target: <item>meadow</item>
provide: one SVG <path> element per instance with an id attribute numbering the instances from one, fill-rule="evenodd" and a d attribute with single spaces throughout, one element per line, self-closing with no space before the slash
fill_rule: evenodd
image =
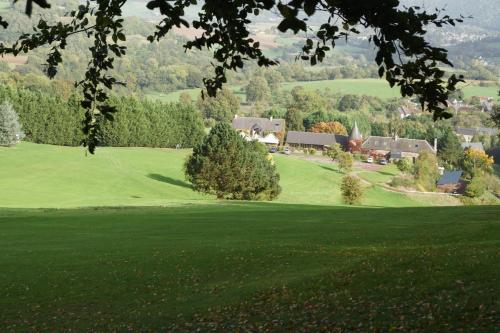
<path id="1" fill-rule="evenodd" d="M 133 148 L 99 148 L 94 156 L 86 155 L 84 149 L 22 143 L 14 147 L 0 149 L 0 282 L 0 332 L 30 331 L 43 332 L 63 331 L 278 332 L 364 332 L 368 331 L 431 332 L 453 332 L 460 331 L 495 332 L 498 321 L 498 251 L 500 243 L 500 206 L 452 207 L 431 207 L 437 201 L 431 197 L 418 199 L 384 190 L 381 185 L 398 172 L 392 165 L 373 172 L 355 170 L 367 184 L 362 207 L 346 207 L 341 204 L 339 189 L 340 175 L 333 164 L 312 162 L 296 156 L 274 156 L 281 175 L 282 194 L 277 201 L 270 203 L 222 201 L 194 192 L 182 176 L 182 166 L 188 150 Z"/>
<path id="2" fill-rule="evenodd" d="M 351 208 L 326 206 L 246 203 L 228 203 L 219 205 L 198 205 L 164 208 L 114 208 L 58 210 L 0 209 L 0 327 L 0 331 L 153 331 L 330 332 L 396 331 L 401 332 L 496 332 L 498 327 L 498 257 L 500 226 L 498 207 Z"/>
<path id="3" fill-rule="evenodd" d="M 186 204 L 214 204 L 218 202 L 214 197 L 195 193 L 185 181 L 183 173 L 183 164 L 190 150 L 138 148 L 99 148 L 95 155 L 86 154 L 84 148 L 21 143 L 17 146 L 9 148 L 0 148 L 0 159 L 2 163 L 0 170 L 0 207 L 23 208 L 70 208 L 90 206 L 168 206 Z M 296 157 L 273 154 L 281 176 L 282 193 L 276 202 L 283 203 L 326 205 L 342 205 L 339 187 L 342 176 L 333 164 L 311 162 Z M 433 199 L 419 200 L 412 199 L 404 194 L 385 191 L 377 184 L 366 189 L 363 204 L 369 206 L 389 206 L 394 207 L 432 205 Z M 387 173 L 383 169 L 370 176 L 380 177 Z"/>
<path id="4" fill-rule="evenodd" d="M 282 90 L 288 91 L 297 86 L 301 86 L 308 90 L 322 90 L 327 89 L 337 93 L 375 96 L 384 99 L 396 98 L 400 97 L 400 92 L 396 87 L 391 89 L 386 80 L 376 79 L 341 79 L 337 80 L 327 80 L 300 82 L 285 82 L 282 86 Z M 462 85 L 462 87 L 465 97 L 480 96 L 487 96 L 494 97 L 498 95 L 499 87 L 494 85 L 490 86 L 480 86 L 477 82 L 471 81 Z M 161 100 L 165 102 L 178 102 L 181 92 L 187 92 L 192 98 L 196 100 L 200 94 L 200 89 L 187 89 L 166 94 L 160 93 L 153 93 L 147 94 L 148 97 Z M 245 96 L 241 92 L 241 86 L 232 86 L 231 88 L 244 102 Z"/>

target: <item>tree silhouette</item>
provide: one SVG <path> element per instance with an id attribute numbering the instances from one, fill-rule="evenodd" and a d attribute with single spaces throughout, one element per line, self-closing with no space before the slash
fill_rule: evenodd
<path id="1" fill-rule="evenodd" d="M 380 77 L 385 77 L 391 87 L 398 85 L 403 96 L 419 95 L 422 108 L 426 108 L 434 114 L 435 119 L 450 117 L 444 105 L 450 91 L 455 91 L 457 83 L 463 78 L 452 75 L 446 80 L 441 65 L 451 65 L 445 49 L 432 46 L 425 38 L 428 26 L 440 27 L 462 22 L 462 18 L 451 18 L 439 10 L 430 13 L 416 6 L 401 8 L 398 0 L 361 0 L 343 1 L 321 0 L 204 0 L 196 18 L 188 22 L 186 18 L 186 9 L 197 4 L 198 0 L 152 0 L 147 3 L 147 8 L 160 11 L 162 18 L 155 32 L 147 38 L 150 42 L 159 41 L 174 27 L 193 27 L 200 30 L 202 35 L 185 43 L 185 49 L 213 49 L 215 77 L 203 79 L 208 96 L 214 96 L 226 81 L 226 71 L 242 69 L 245 61 L 251 59 L 256 60 L 259 66 L 270 66 L 278 63 L 264 55 L 259 43 L 250 37 L 249 26 L 254 18 L 264 12 L 277 12 L 281 17 L 277 27 L 281 32 L 307 33 L 307 38 L 299 57 L 313 65 L 323 60 L 327 52 L 333 49 L 338 39 L 345 39 L 359 32 L 359 26 L 371 33 L 369 39 L 377 49 L 375 60 Z M 10 46 L 0 45 L 0 54 L 17 54 L 47 45 L 51 47 L 47 59 L 47 75 L 53 78 L 62 59 L 60 50 L 65 48 L 70 37 L 80 33 L 85 34 L 94 42 L 89 49 L 91 57 L 83 80 L 76 84 L 83 89 L 82 106 L 86 111 L 83 131 L 86 136 L 84 143 L 92 153 L 99 142 L 99 125 L 102 118 L 111 118 L 115 110 L 107 104 L 107 91 L 120 82 L 106 73 L 113 66 L 114 58 L 126 55 L 126 47 L 122 44 L 126 39 L 123 29 L 122 7 L 128 0 L 89 0 L 67 15 L 73 20 L 49 24 L 42 18 L 32 33 L 21 35 L 16 43 Z M 51 7 L 46 0 L 26 0 L 26 14 L 30 16 L 33 2 L 43 8 Z M 323 23 L 318 28 L 314 28 L 308 24 L 313 17 Z M 9 24 L 0 17 L 0 24 L 6 28 Z"/>

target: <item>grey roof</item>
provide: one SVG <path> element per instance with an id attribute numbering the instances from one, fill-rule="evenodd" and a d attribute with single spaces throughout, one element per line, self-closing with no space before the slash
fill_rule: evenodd
<path id="1" fill-rule="evenodd" d="M 379 150 L 399 152 L 420 153 L 424 151 L 435 153 L 435 152 L 431 145 L 425 140 L 398 138 L 389 137 L 369 136 L 362 146 L 363 149 L 375 150 Z"/>
<path id="2" fill-rule="evenodd" d="M 285 128 L 285 119 L 274 119 L 251 117 L 235 117 L 232 122 L 233 128 L 239 130 L 250 130 L 254 128 L 258 128 L 263 131 L 278 132 L 283 132 Z"/>
<path id="3" fill-rule="evenodd" d="M 445 171 L 438 181 L 437 184 L 438 185 L 457 184 L 460 180 L 461 174 L 462 176 L 462 171 Z"/>
<path id="4" fill-rule="evenodd" d="M 482 143 L 480 142 L 472 142 L 468 143 L 462 143 L 461 145 L 463 149 L 471 148 L 479 150 L 484 151 L 484 147 Z"/>
<path id="5" fill-rule="evenodd" d="M 480 128 L 457 128 L 456 131 L 457 134 L 472 136 L 479 134 L 495 135 L 498 133 L 498 129 L 494 128 L 478 127 Z"/>
<path id="6" fill-rule="evenodd" d="M 480 127 L 476 130 L 480 133 L 488 134 L 490 135 L 494 135 L 498 134 L 498 130 L 499 129 L 495 128 Z"/>
<path id="7" fill-rule="evenodd" d="M 393 159 L 401 159 L 402 157 L 402 152 L 400 151 L 394 150 L 390 152 L 390 158 Z"/>
<path id="8" fill-rule="evenodd" d="M 289 131 L 287 135 L 286 142 L 289 144 L 304 144 L 324 146 L 329 146 L 337 143 L 336 136 L 335 134 L 321 133 L 305 132 L 293 131 Z"/>
<path id="9" fill-rule="evenodd" d="M 362 136 L 358 128 L 357 123 L 355 120 L 351 133 L 349 137 L 349 140 L 358 141 L 358 140 L 362 140 Z"/>

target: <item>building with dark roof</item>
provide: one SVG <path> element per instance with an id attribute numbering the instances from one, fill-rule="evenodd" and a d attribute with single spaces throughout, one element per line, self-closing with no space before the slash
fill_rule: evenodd
<path id="1" fill-rule="evenodd" d="M 235 130 L 248 132 L 250 134 L 257 134 L 262 135 L 267 132 L 274 133 L 285 132 L 285 120 L 283 119 L 264 118 L 250 117 L 241 117 L 235 116 L 232 122 L 232 126 Z"/>
<path id="2" fill-rule="evenodd" d="M 348 140 L 347 136 L 338 135 L 326 133 L 300 132 L 302 131 L 288 131 L 287 135 L 286 140 L 287 145 L 294 147 L 301 148 L 313 148 L 319 150 L 323 150 L 337 143 L 339 143 L 345 150 L 347 145 Z"/>
<path id="3" fill-rule="evenodd" d="M 449 193 L 457 193 L 462 192 L 465 187 L 465 183 L 461 179 L 463 171 L 444 171 L 443 175 L 440 178 L 437 183 L 438 190 L 442 192 Z"/>
<path id="4" fill-rule="evenodd" d="M 470 148 L 482 151 L 484 151 L 484 147 L 482 143 L 480 142 L 464 142 L 466 143 L 461 143 L 462 149 L 468 149 Z"/>
<path id="5" fill-rule="evenodd" d="M 433 153 L 436 153 L 436 147 L 433 148 L 426 140 L 410 139 L 394 137 L 388 137 L 370 136 L 362 145 L 362 150 L 370 154 L 382 155 L 392 159 L 409 158 L 416 159 L 421 153 L 425 151 Z M 435 141 L 435 146 L 438 144 Z"/>
<path id="6" fill-rule="evenodd" d="M 494 128 L 480 127 L 476 128 L 456 128 L 455 132 L 457 135 L 462 136 L 465 142 L 471 142 L 472 138 L 476 135 L 482 135 L 493 136 L 498 134 L 498 129 Z"/>

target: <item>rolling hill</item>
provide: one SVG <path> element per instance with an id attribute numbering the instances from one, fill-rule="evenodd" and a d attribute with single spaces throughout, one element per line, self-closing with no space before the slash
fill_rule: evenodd
<path id="1" fill-rule="evenodd" d="M 2 162 L 0 169 L 0 207 L 45 208 L 81 207 L 88 206 L 168 206 L 184 204 L 202 204 L 217 203 L 215 198 L 192 191 L 189 184 L 185 182 L 182 170 L 184 161 L 189 151 L 183 150 L 136 148 L 100 148 L 95 155 L 86 155 L 83 148 L 53 146 L 23 143 L 15 147 L 0 149 L 0 158 Z M 276 202 L 291 204 L 341 205 L 339 186 L 342 175 L 330 164 L 323 164 L 307 161 L 299 158 L 275 154 L 275 159 L 281 176 L 282 193 Z M 415 199 L 399 193 L 389 192 L 377 185 L 366 189 L 363 203 L 368 206 L 410 206 L 433 205 L 433 199 Z M 381 170 L 380 175 L 391 174 Z"/>

